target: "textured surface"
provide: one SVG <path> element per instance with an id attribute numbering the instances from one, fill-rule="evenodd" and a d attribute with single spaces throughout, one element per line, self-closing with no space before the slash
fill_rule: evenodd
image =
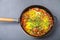
<path id="1" fill-rule="evenodd" d="M 22 11 L 27 7 L 31 5 L 42 5 L 48 8 L 49 10 L 50 8 L 50 10 L 55 17 L 56 15 L 57 21 L 57 22 L 55 26 L 54 27 L 53 31 L 49 36 L 42 38 L 34 38 L 29 36 L 24 32 L 20 26 L 20 24 L 16 23 L 8 23 L 0 22 L 0 40 L 60 40 L 60 24 L 59 26 L 60 22 L 60 0 L 0 0 L 0 17 L 4 17 L 13 18 L 19 18 Z"/>

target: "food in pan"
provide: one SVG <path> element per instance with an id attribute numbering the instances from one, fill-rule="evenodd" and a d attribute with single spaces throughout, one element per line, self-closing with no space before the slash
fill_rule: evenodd
<path id="1" fill-rule="evenodd" d="M 49 13 L 44 10 L 45 9 L 35 8 L 30 8 L 30 9 L 22 14 L 21 20 L 21 24 L 23 28 L 26 32 L 27 33 L 33 36 L 34 36 L 38 37 L 36 36 L 42 36 L 46 34 L 51 28 L 53 25 L 53 20 Z"/>

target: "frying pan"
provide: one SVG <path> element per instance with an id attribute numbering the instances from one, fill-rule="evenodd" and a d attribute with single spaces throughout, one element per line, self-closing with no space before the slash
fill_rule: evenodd
<path id="1" fill-rule="evenodd" d="M 40 8 L 44 10 L 49 13 L 49 15 L 52 17 L 53 21 L 53 25 L 54 23 L 54 18 L 51 12 L 50 11 L 50 10 L 43 6 L 39 5 L 32 5 L 28 7 L 23 10 L 20 17 L 16 19 L 12 18 L 0 18 L 0 21 L 3 22 L 16 22 L 20 23 L 21 26 L 24 31 L 29 35 L 35 37 L 40 37 L 44 36 L 48 33 L 49 33 L 53 26 L 51 28 L 47 33 L 41 36 L 34 36 L 26 32 L 26 29 L 25 31 L 21 24 L 21 20 L 23 13 L 24 13 L 30 9 L 31 8 Z"/>

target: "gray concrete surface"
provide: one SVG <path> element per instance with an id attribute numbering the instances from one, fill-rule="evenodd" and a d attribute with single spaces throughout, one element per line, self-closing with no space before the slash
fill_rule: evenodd
<path id="1" fill-rule="evenodd" d="M 51 11 L 54 16 L 56 16 L 57 20 L 58 20 L 55 26 L 53 27 L 55 27 L 53 31 L 48 37 L 42 38 L 34 38 L 26 34 L 22 29 L 20 25 L 21 24 L 15 23 L 8 23 L 0 22 L 0 40 L 60 40 L 60 0 L 0 0 L 0 17 L 14 18 L 19 18 L 22 11 L 27 7 L 31 5 L 41 5 L 46 7 Z"/>

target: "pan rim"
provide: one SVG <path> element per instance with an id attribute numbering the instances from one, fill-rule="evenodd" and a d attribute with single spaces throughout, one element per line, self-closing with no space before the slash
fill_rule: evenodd
<path id="1" fill-rule="evenodd" d="M 54 15 L 52 15 L 51 11 L 45 7 L 41 5 L 31 5 L 27 7 L 23 10 L 19 19 L 20 19 L 19 22 L 21 26 L 24 31 L 24 32 L 33 37 L 43 37 L 47 35 L 47 33 L 48 35 L 50 31 L 51 31 L 54 25 Z M 21 20 L 23 13 L 30 9 L 31 8 L 36 8 L 34 7 L 40 8 L 44 10 L 49 13 L 50 17 L 51 16 L 53 20 L 53 26 L 52 25 L 49 31 L 48 29 L 48 32 L 41 36 L 34 36 L 26 32 L 24 28 L 23 28 L 21 24 Z"/>

